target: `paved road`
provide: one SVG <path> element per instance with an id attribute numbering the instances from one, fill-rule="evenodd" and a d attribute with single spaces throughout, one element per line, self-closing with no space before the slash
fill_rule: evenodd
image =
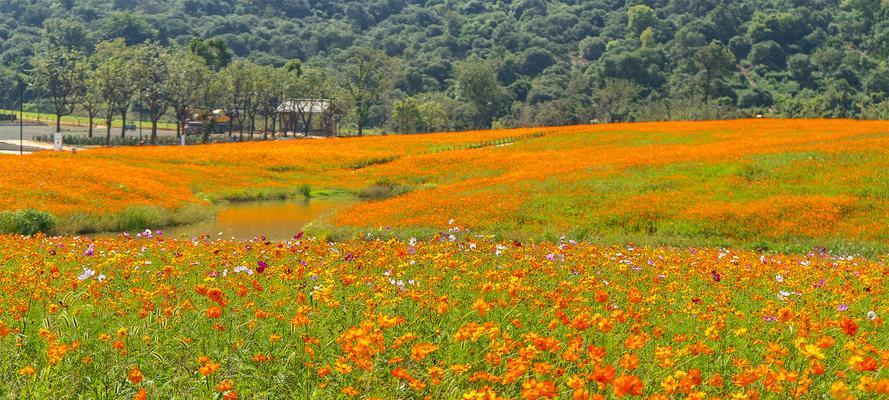
<path id="1" fill-rule="evenodd" d="M 23 135 L 25 140 L 33 139 L 35 136 L 48 135 L 52 135 L 55 129 L 54 126 L 32 124 L 23 126 Z M 20 133 L 18 124 L 0 123 L 0 140 L 18 140 Z M 62 126 L 62 131 L 64 135 L 87 135 L 88 131 L 86 127 L 66 126 Z M 105 132 L 105 127 L 95 127 L 93 133 L 97 136 L 104 136 Z M 175 135 L 175 131 L 158 130 L 158 134 L 162 136 L 171 135 Z M 150 126 L 143 126 L 143 136 L 150 136 Z M 119 127 L 112 128 L 112 135 L 119 135 L 121 131 Z M 128 136 L 138 136 L 139 131 L 138 130 L 126 132 Z"/>

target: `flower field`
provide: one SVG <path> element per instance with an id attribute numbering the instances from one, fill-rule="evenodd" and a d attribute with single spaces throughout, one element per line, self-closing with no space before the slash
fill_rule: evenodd
<path id="1" fill-rule="evenodd" d="M 796 256 L 712 249 L 604 247 L 564 240 L 556 242 L 497 242 L 455 227 L 427 240 L 366 240 L 331 243 L 297 235 L 285 242 L 165 239 L 161 232 L 94 241 L 81 237 L 0 237 L 0 349 L 0 393 L 9 398 L 176 398 L 459 399 L 740 398 L 885 398 L 889 393 L 889 332 L 885 324 L 889 270 L 885 260 L 830 256 L 822 252 Z"/>
<path id="2" fill-rule="evenodd" d="M 873 399 L 889 397 L 889 295 L 889 123 L 834 120 L 749 120 L 711 122 L 626 124 L 178 147 L 88 149 L 77 154 L 39 153 L 28 156 L 0 156 L 0 218 L 22 208 L 53 214 L 52 235 L 0 235 L 0 398 L 187 399 L 575 399 Z M 354 199 L 285 241 L 173 237 L 151 228 L 139 234 L 91 238 L 70 233 L 118 226 L 127 218 L 141 225 L 187 222 L 181 210 L 206 210 L 215 202 L 295 196 L 347 196 Z"/>
<path id="3" fill-rule="evenodd" d="M 167 210 L 207 207 L 207 203 L 224 199 L 240 200 L 297 194 L 302 187 L 352 194 L 383 184 L 397 186 L 399 195 L 358 203 L 315 225 L 331 232 L 387 228 L 426 237 L 446 227 L 448 219 L 455 218 L 465 226 L 511 239 L 556 239 L 562 235 L 604 243 L 638 242 L 652 244 L 703 245 L 798 251 L 821 245 L 845 252 L 875 254 L 889 252 L 889 173 L 889 123 L 876 121 L 826 120 L 744 120 L 730 121 L 616 124 L 324 140 L 308 140 L 178 147 L 92 149 L 74 154 L 41 153 L 26 157 L 0 156 L 0 211 L 28 208 L 49 212 L 59 218 L 58 233 L 115 229 L 114 219 L 140 207 Z M 135 223 L 154 228 L 177 218 L 153 219 L 138 214 Z"/>

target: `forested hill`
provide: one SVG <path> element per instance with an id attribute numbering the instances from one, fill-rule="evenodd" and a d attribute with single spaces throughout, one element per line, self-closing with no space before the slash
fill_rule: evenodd
<path id="1" fill-rule="evenodd" d="M 460 100 L 455 77 L 459 62 L 474 56 L 493 69 L 504 91 L 491 91 L 491 119 L 506 125 L 579 123 L 590 119 L 625 120 L 697 118 L 765 113 L 784 116 L 881 117 L 889 113 L 889 0 L 744 0 L 732 1 L 710 0 L 517 0 L 511 1 L 437 0 L 0 0 L 0 61 L 3 67 L 25 71 L 43 36 L 52 35 L 65 44 L 88 54 L 99 41 L 122 37 L 131 46 L 151 39 L 165 45 L 187 45 L 195 39 L 220 38 L 235 56 L 258 64 L 280 66 L 294 59 L 322 64 L 335 70 L 338 54 L 352 47 L 375 47 L 400 60 L 403 75 L 385 101 L 375 106 L 370 123 L 385 124 L 392 101 L 410 97 Z M 459 111 L 450 110 L 452 128 L 461 128 Z"/>

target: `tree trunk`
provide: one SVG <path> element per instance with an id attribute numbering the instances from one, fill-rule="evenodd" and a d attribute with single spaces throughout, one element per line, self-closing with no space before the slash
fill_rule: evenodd
<path id="1" fill-rule="evenodd" d="M 122 120 L 121 135 L 121 139 L 124 139 L 126 136 L 126 128 L 127 116 L 127 112 L 128 111 L 125 110 L 121 111 Z"/>
<path id="2" fill-rule="evenodd" d="M 106 146 L 110 146 L 111 139 L 111 135 L 113 114 L 109 114 L 106 118 Z"/>
<path id="3" fill-rule="evenodd" d="M 264 125 L 263 136 L 263 140 L 267 140 L 268 138 L 268 126 L 269 128 L 268 122 L 269 120 L 268 115 L 265 115 L 264 118 Z"/>
<path id="4" fill-rule="evenodd" d="M 91 113 L 89 116 L 88 139 L 89 138 L 93 138 L 93 125 L 94 117 Z"/>
<path id="5" fill-rule="evenodd" d="M 155 119 L 151 121 L 151 131 L 150 142 L 153 146 L 157 144 L 157 124 L 158 124 L 156 119 Z"/>
<path id="6" fill-rule="evenodd" d="M 56 132 L 59 133 L 61 132 L 60 124 L 61 118 L 62 117 L 61 114 L 56 114 Z"/>
<path id="7" fill-rule="evenodd" d="M 176 128 L 176 135 L 177 139 L 180 138 L 183 130 L 182 128 L 183 124 L 182 122 L 183 118 L 182 118 L 180 113 L 178 112 L 177 111 L 177 116 L 176 123 L 177 121 Z"/>

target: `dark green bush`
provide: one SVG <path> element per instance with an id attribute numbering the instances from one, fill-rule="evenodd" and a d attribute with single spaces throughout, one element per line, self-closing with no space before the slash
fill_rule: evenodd
<path id="1" fill-rule="evenodd" d="M 52 231 L 56 224 L 56 218 L 47 212 L 31 209 L 20 209 L 22 210 L 0 212 L 0 232 L 27 235 L 32 235 L 41 232 L 47 233 Z"/>

